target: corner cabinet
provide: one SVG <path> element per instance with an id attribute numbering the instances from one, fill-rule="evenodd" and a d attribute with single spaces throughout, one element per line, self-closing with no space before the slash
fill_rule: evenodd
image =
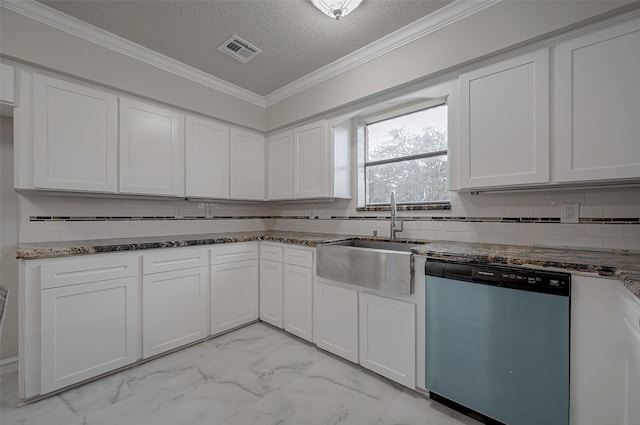
<path id="1" fill-rule="evenodd" d="M 33 74 L 33 184 L 36 189 L 44 189 L 116 193 L 117 189 L 118 121 L 117 111 L 118 105 L 116 96 L 102 91 L 38 74 Z"/>
<path id="2" fill-rule="evenodd" d="M 231 137 L 230 154 L 230 198 L 240 200 L 265 200 L 265 138 L 263 134 L 240 129 L 232 128 L 230 133 Z"/>
<path id="3" fill-rule="evenodd" d="M 640 19 L 636 19 L 557 44 L 555 51 L 555 83 L 556 115 L 554 130 L 555 173 L 558 182 L 575 182 L 632 179 L 640 178 L 640 144 L 637 139 L 640 132 L 640 91 L 638 79 L 640 75 Z"/>
<path id="4" fill-rule="evenodd" d="M 350 121 L 331 128 L 326 120 L 320 120 L 268 137 L 268 177 L 268 200 L 345 198 L 351 198 L 351 128 Z"/>
<path id="5" fill-rule="evenodd" d="M 193 197 L 229 199 L 229 171 L 230 149 L 230 127 L 214 121 L 190 116 L 186 116 L 186 156 L 185 160 L 186 174 L 186 196 Z"/>
<path id="6" fill-rule="evenodd" d="M 154 195 L 184 196 L 184 116 L 178 112 L 143 102 L 120 97 L 120 193 Z"/>
<path id="7" fill-rule="evenodd" d="M 537 184 L 549 182 L 549 116 L 550 112 L 549 93 L 549 49 L 542 49 L 462 74 L 460 78 L 460 184 L 463 189 Z"/>

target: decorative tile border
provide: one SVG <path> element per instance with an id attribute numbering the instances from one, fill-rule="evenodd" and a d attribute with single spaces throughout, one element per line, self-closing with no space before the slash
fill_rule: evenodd
<path id="1" fill-rule="evenodd" d="M 402 211 L 418 211 L 422 210 L 424 211 L 451 210 L 451 204 L 447 203 L 435 203 L 433 204 L 411 205 L 397 205 L 397 210 Z M 390 206 L 386 205 L 374 206 L 376 205 L 371 205 L 363 207 L 359 207 L 355 210 L 358 212 L 381 211 L 390 211 Z"/>
<path id="2" fill-rule="evenodd" d="M 389 216 L 383 215 L 364 215 L 360 216 L 333 216 L 326 218 L 303 216 L 218 216 L 214 217 L 192 216 L 187 216 L 180 218 L 169 216 L 118 216 L 86 217 L 60 216 L 32 216 L 28 219 L 31 222 L 96 222 L 117 221 L 171 221 L 198 220 L 205 221 L 228 220 L 280 219 L 309 220 L 355 220 L 359 221 L 368 220 L 389 220 Z M 560 217 L 475 217 L 453 216 L 403 216 L 398 217 L 404 221 L 467 222 L 514 223 L 560 223 Z M 640 224 L 640 218 L 626 218 L 580 218 L 580 224 Z"/>

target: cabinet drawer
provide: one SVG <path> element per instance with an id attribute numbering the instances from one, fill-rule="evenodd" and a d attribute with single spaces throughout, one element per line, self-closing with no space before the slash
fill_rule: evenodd
<path id="1" fill-rule="evenodd" d="M 639 344 L 640 342 L 640 303 L 639 303 L 632 299 L 632 295 L 630 293 L 621 295 L 621 309 L 623 318 L 627 323 L 631 330 L 633 330 L 638 339 Z"/>
<path id="2" fill-rule="evenodd" d="M 261 244 L 260 247 L 260 259 L 281 262 L 283 261 L 283 247 L 269 245 L 265 245 Z"/>
<path id="3" fill-rule="evenodd" d="M 162 272 L 205 266 L 207 265 L 207 249 L 201 249 L 177 248 L 175 249 L 166 249 L 149 253 L 143 256 L 143 274 L 145 275 Z"/>
<path id="4" fill-rule="evenodd" d="M 258 259 L 258 244 L 255 242 L 250 242 L 248 243 L 230 243 L 212 247 L 211 252 L 211 265 L 222 264 L 253 259 Z"/>
<path id="5" fill-rule="evenodd" d="M 116 258 L 105 258 L 98 256 L 92 256 L 88 258 L 76 259 L 71 260 L 63 259 L 55 260 L 48 264 L 41 265 L 41 289 L 47 289 L 79 284 L 116 279 L 135 276 L 138 274 L 138 256 L 131 255 L 129 256 L 119 256 Z"/>
<path id="6" fill-rule="evenodd" d="M 313 268 L 313 252 L 311 251 L 299 249 L 289 248 L 284 248 L 284 263 L 289 264 L 296 265 L 309 268 Z"/>

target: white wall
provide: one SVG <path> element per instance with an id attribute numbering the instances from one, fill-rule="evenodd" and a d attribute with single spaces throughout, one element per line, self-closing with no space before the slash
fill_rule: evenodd
<path id="1" fill-rule="evenodd" d="M 335 109 L 410 83 L 429 78 L 446 71 L 487 57 L 534 39 L 563 31 L 579 23 L 584 23 L 597 16 L 601 18 L 616 9 L 634 2 L 626 1 L 504 1 L 425 36 L 411 43 L 355 67 L 341 74 L 267 108 L 267 129 L 272 130 Z M 639 7 L 640 3 L 626 7 Z"/>
<path id="2" fill-rule="evenodd" d="M 265 112 L 264 108 L 221 92 L 88 41 L 3 8 L 0 14 L 0 53 L 10 58 L 84 79 L 138 95 L 163 102 L 188 110 L 262 131 L 265 131 Z"/>
<path id="3" fill-rule="evenodd" d="M 13 189 L 13 123 L 11 118 L 2 116 L 0 120 L 0 283 L 8 287 L 9 295 L 2 337 L 0 341 L 0 360 L 16 357 L 18 344 L 18 262 L 15 257 L 18 229 L 18 207 L 17 196 Z"/>

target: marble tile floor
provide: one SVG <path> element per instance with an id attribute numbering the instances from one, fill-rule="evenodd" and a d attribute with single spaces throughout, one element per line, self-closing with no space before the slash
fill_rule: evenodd
<path id="1" fill-rule="evenodd" d="M 191 347 L 34 403 L 17 408 L 17 372 L 6 373 L 0 377 L 0 425 L 200 425 L 323 425 L 328 424 L 363 425 L 472 425 L 478 422 L 431 401 L 419 394 L 389 381 L 346 361 L 337 358 L 309 344 L 262 323 L 257 323 Z"/>

